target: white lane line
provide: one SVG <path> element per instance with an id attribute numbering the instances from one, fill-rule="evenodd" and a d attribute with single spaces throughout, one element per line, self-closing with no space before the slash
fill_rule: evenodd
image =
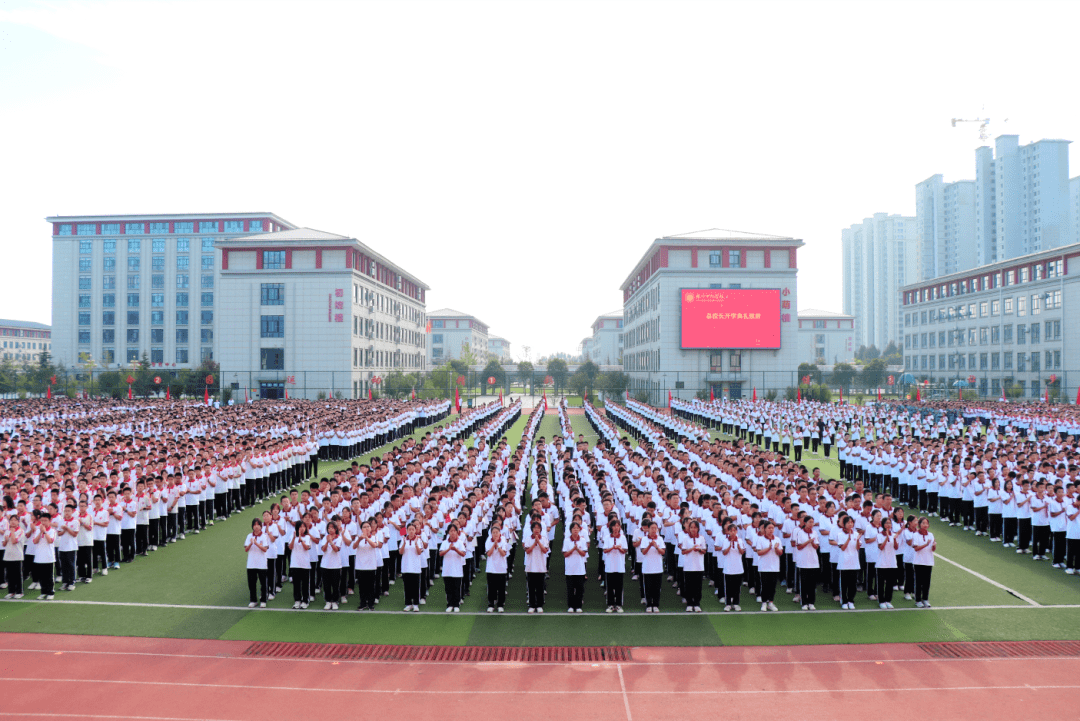
<path id="1" fill-rule="evenodd" d="M 935 552 L 934 557 L 953 565 L 962 570 L 996 587 L 997 587 L 1035 607 L 1042 606 L 1032 599 L 984 575 L 962 565 Z"/>
<path id="2" fill-rule="evenodd" d="M 208 719 L 204 717 L 169 717 L 147 716 L 111 715 L 69 714 L 53 712 L 45 713 L 22 712 L 20 713 L 0 711 L 0 717 L 14 716 L 19 717 L 77 718 L 82 719 L 126 719 L 138 721 L 233 721 L 218 719 Z"/>
<path id="3" fill-rule="evenodd" d="M 646 696 L 654 695 L 759 695 L 763 693 L 788 694 L 883 693 L 980 691 L 1023 690 L 1080 690 L 1080 684 L 1042 685 L 1025 685 L 994 686 L 904 687 L 829 688 L 775 689 L 765 692 L 760 689 L 638 690 L 569 690 L 563 689 L 521 690 L 509 688 L 493 690 L 459 689 L 409 689 L 409 695 L 467 695 L 471 696 L 532 695 L 559 695 L 584 696 L 630 694 Z M 263 686 L 258 685 L 193 683 L 170 681 L 68 678 L 25 678 L 1 677 L 0 682 L 25 683 L 45 683 L 49 682 L 103 684 L 134 686 L 193 687 L 204 689 L 225 689 L 259 691 L 394 695 L 397 689 L 358 688 Z"/>
<path id="4" fill-rule="evenodd" d="M 1019 609 L 1080 609 L 1080 604 L 1041 605 L 1018 594 L 1018 599 L 1026 601 L 1031 605 L 1016 604 L 947 606 L 935 606 L 930 609 L 921 609 L 913 607 L 899 608 L 886 611 L 872 607 L 860 608 L 853 610 L 825 609 L 809 612 L 796 609 L 773 612 L 749 611 L 726 613 L 721 610 L 704 611 L 700 614 L 690 614 L 667 611 L 651 615 L 670 616 L 687 618 L 697 616 L 721 616 L 732 619 L 745 616 L 798 614 L 804 615 L 916 612 L 937 611 Z M 79 605 L 173 609 L 257 612 L 271 612 L 305 614 L 357 615 L 358 617 L 374 615 L 403 615 L 416 616 L 413 612 L 391 611 L 358 612 L 354 610 L 324 611 L 320 609 L 264 608 L 249 608 L 245 606 L 192 605 L 155 603 L 88 601 L 57 599 L 50 601 L 40 601 L 36 599 L 0 599 L 0 603 L 28 603 L 46 605 Z M 551 613 L 529 616 L 534 619 L 553 618 L 564 618 L 563 614 Z M 484 611 L 459 612 L 452 616 L 488 616 Z M 499 616 L 527 616 L 526 612 L 505 612 Z M 587 612 L 581 615 L 608 616 L 602 612 Z M 1016 593 L 989 579 L 979 577 L 1010 592 Z M 424 615 L 445 615 L 440 611 L 433 611 Z"/>
<path id="5" fill-rule="evenodd" d="M 244 656 L 229 656 L 218 654 L 193 654 L 132 651 L 8 648 L 0 647 L 4 652 L 50 655 L 124 656 L 224 660 L 265 662 L 346 663 L 409 665 L 461 665 L 491 667 L 520 667 L 522 662 L 513 661 L 499 662 L 473 662 L 424 660 L 404 661 L 388 661 L 380 659 L 363 659 Z M 1022 662 L 1028 663 L 1042 661 L 1054 663 L 1064 660 L 1080 660 L 1080 655 L 1046 657 L 1038 656 L 1028 657 L 1018 656 L 1014 657 L 898 658 L 806 660 L 744 661 L 635 661 L 630 664 L 635 667 L 650 666 L 749 666 L 836 665 L 910 663 L 951 663 Z M 527 666 L 595 666 L 608 667 L 611 662 L 528 662 Z M 634 647 L 647 652 L 651 647 Z M 250 643 L 250 641 L 236 641 L 233 643 Z"/>
<path id="6" fill-rule="evenodd" d="M 627 717 L 627 721 L 632 721 L 630 705 L 623 674 L 621 664 L 616 664 L 617 668 L 624 706 Z"/>

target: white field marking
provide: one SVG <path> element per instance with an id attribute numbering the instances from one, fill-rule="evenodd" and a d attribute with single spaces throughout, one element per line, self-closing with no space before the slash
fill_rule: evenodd
<path id="1" fill-rule="evenodd" d="M 623 674 L 621 664 L 616 664 L 616 668 L 617 668 L 624 706 L 627 718 L 627 721 L 632 721 L 630 705 Z"/>
<path id="2" fill-rule="evenodd" d="M 1080 604 L 1042 605 L 1020 596 L 1020 600 L 1026 600 L 1030 605 L 989 605 L 935 606 L 930 609 L 921 609 L 913 607 L 899 608 L 886 611 L 873 607 L 873 602 L 868 602 L 868 607 L 853 610 L 833 609 L 821 609 L 811 612 L 796 609 L 773 612 L 751 611 L 734 612 L 704 611 L 699 614 L 689 614 L 670 611 L 653 614 L 688 618 L 698 616 L 721 616 L 731 618 L 744 616 L 798 614 L 849 614 L 972 610 L 1021 609 L 1037 608 L 1042 609 L 1079 609 Z M 416 615 L 402 611 L 378 611 L 361 613 L 354 610 L 324 611 L 320 609 L 264 608 L 241 606 L 196 605 L 68 600 L 58 599 L 50 601 L 40 601 L 36 599 L 0 599 L 0 603 L 29 603 L 47 605 L 81 605 L 175 609 L 313 614 L 317 613 L 357 615 L 358 617 L 374 615 Z M 452 615 L 456 617 L 467 616 L 488 616 L 484 611 L 466 611 Z M 531 615 L 530 618 L 563 618 L 564 614 L 546 613 L 541 615 Z M 505 616 L 527 616 L 526 612 L 509 612 L 498 615 Z M 609 614 L 599 612 L 587 612 L 581 615 L 604 616 Z M 426 615 L 443 615 L 443 611 L 432 611 Z M 984 579 L 995 585 L 1001 586 L 989 579 Z"/>
<path id="3" fill-rule="evenodd" d="M 82 713 L 78 714 L 67 714 L 54 712 L 46 713 L 36 713 L 24 712 L 20 713 L 0 711 L 0 717 L 12 716 L 23 717 L 75 718 L 84 719 L 123 719 L 139 721 L 226 721 L 218 719 L 208 719 L 201 717 L 194 718 L 180 717 L 136 716 L 120 715 L 90 715 Z"/>
<path id="4" fill-rule="evenodd" d="M 411 665 L 462 665 L 492 667 L 555 666 L 581 666 L 610 668 L 613 662 L 531 662 L 525 663 L 517 661 L 493 662 L 472 662 L 427 660 L 389 661 L 378 659 L 317 658 L 246 656 L 223 656 L 219 654 L 186 654 L 131 651 L 96 650 L 3 648 L 3 652 L 54 655 L 122 656 L 200 659 L 271 662 L 344 663 Z M 1080 655 L 1047 657 L 1007 657 L 903 658 L 808 660 L 742 661 L 632 661 L 633 667 L 662 666 L 737 666 L 839 665 L 909 663 L 983 663 L 988 662 L 1041 661 L 1054 662 L 1080 659 Z M 652 647 L 634 647 L 647 651 Z M 236 643 L 250 643 L 250 641 L 236 641 Z"/>
<path id="5" fill-rule="evenodd" d="M 1032 599 L 984 575 L 962 565 L 935 552 L 934 556 L 939 559 L 953 565 L 962 570 L 990 584 L 1003 590 L 1024 601 L 1032 606 L 1037 607 L 1042 606 Z"/>
<path id="6" fill-rule="evenodd" d="M 237 684 L 215 684 L 144 680 L 58 678 L 24 678 L 2 677 L 0 682 L 25 683 L 44 683 L 48 682 L 102 684 L 109 684 L 125 686 L 156 686 L 209 689 L 223 689 L 261 691 L 392 695 L 398 692 L 394 689 L 332 688 L 265 686 Z M 427 689 L 410 689 L 409 695 L 467 695 L 472 696 L 533 695 L 569 695 L 573 696 L 618 695 L 660 695 L 664 696 L 685 695 L 759 695 L 764 692 L 759 689 L 736 690 L 716 689 L 688 690 L 568 690 L 556 689 L 534 690 L 520 690 L 507 688 L 498 690 L 452 689 L 441 690 Z M 897 687 L 839 688 L 833 689 L 816 687 L 800 689 L 774 689 L 767 693 L 784 694 L 883 693 L 982 691 L 1021 690 L 1080 690 L 1080 684 L 1042 685 L 1024 685 L 1003 686 Z"/>

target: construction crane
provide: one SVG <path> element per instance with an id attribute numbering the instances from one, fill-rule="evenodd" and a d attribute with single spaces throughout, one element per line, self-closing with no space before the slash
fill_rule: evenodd
<path id="1" fill-rule="evenodd" d="M 956 127 L 957 123 L 979 123 L 979 134 L 980 140 L 985 141 L 989 139 L 989 134 L 988 125 L 990 122 L 990 118 L 963 119 L 953 118 L 951 120 L 952 127 Z"/>

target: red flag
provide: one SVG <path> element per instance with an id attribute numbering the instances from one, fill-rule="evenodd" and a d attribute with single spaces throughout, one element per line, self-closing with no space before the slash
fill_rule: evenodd
<path id="1" fill-rule="evenodd" d="M 132 388 L 129 384 L 128 399 L 131 400 L 132 400 L 133 396 L 132 392 Z"/>
<path id="2" fill-rule="evenodd" d="M 369 386 L 368 395 L 368 399 L 369 401 L 372 400 L 372 389 L 370 385 Z"/>
<path id="3" fill-rule="evenodd" d="M 1046 403 L 1049 403 L 1049 388 L 1048 385 L 1045 389 L 1044 394 L 1044 399 Z"/>
<path id="4" fill-rule="evenodd" d="M 245 389 L 245 403 L 249 402 L 249 390 L 246 386 Z"/>
<path id="5" fill-rule="evenodd" d="M 548 406 L 546 396 L 546 391 L 544 391 L 542 397 L 542 401 L 544 410 L 546 411 Z"/>
<path id="6" fill-rule="evenodd" d="M 753 390 L 752 401 L 756 401 L 757 397 L 756 392 L 756 387 L 754 387 Z"/>
<path id="7" fill-rule="evenodd" d="M 921 402 L 921 393 L 919 388 L 917 386 L 916 391 L 916 401 Z"/>
<path id="8" fill-rule="evenodd" d="M 839 389 L 839 399 L 842 404 L 843 401 L 843 390 L 842 385 Z"/>
<path id="9" fill-rule="evenodd" d="M 670 408 L 672 403 L 672 393 L 670 389 L 668 391 L 668 408 Z"/>
<path id="10" fill-rule="evenodd" d="M 1078 388 L 1076 401 L 1077 405 L 1080 405 L 1080 388 Z M 1003 391 L 1003 395 L 1004 397 L 1004 393 Z"/>
<path id="11" fill-rule="evenodd" d="M 413 388 L 411 394 L 411 399 L 414 400 L 416 399 L 416 393 L 415 388 Z"/>
<path id="12" fill-rule="evenodd" d="M 626 390 L 625 391 L 625 398 L 628 402 L 629 398 L 629 393 L 628 389 Z M 1078 398 L 1080 398 L 1080 391 L 1078 391 Z M 1077 402 L 1080 403 L 1080 401 Z"/>
<path id="13" fill-rule="evenodd" d="M 204 404 L 209 405 L 209 391 L 208 386 L 204 386 Z"/>
<path id="14" fill-rule="evenodd" d="M 710 402 L 716 401 L 715 400 L 714 387 L 710 385 Z"/>
<path id="15" fill-rule="evenodd" d="M 881 401 L 881 391 L 880 387 L 878 388 L 877 389 L 877 402 L 880 403 Z"/>
<path id="16" fill-rule="evenodd" d="M 797 387 L 797 403 L 801 403 L 801 387 Z"/>
<path id="17" fill-rule="evenodd" d="M 171 400 L 170 386 L 169 388 L 167 385 L 166 400 Z"/>
<path id="18" fill-rule="evenodd" d="M 50 384 L 47 388 L 47 399 L 51 399 L 52 397 L 51 386 Z"/>
<path id="19" fill-rule="evenodd" d="M 503 394 L 500 390 L 499 400 L 500 402 L 500 406 L 504 405 L 503 404 Z M 414 399 L 415 397 L 415 392 L 414 394 Z"/>
<path id="20" fill-rule="evenodd" d="M 287 387 L 284 392 L 284 399 L 287 400 L 288 400 L 288 394 Z"/>
<path id="21" fill-rule="evenodd" d="M 460 415 L 461 411 L 461 406 L 460 399 L 459 390 L 457 386 L 455 386 L 455 403 L 456 413 Z"/>

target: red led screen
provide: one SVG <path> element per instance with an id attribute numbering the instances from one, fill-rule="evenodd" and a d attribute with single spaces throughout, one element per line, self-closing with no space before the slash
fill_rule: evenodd
<path id="1" fill-rule="evenodd" d="M 779 289 L 681 289 L 681 347 L 687 349 L 779 349 L 781 345 L 781 302 Z"/>

